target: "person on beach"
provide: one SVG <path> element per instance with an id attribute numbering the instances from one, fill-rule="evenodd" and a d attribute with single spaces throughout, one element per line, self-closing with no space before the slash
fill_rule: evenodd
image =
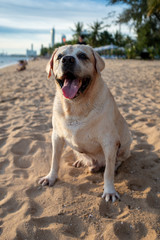
<path id="1" fill-rule="evenodd" d="M 21 60 L 20 60 L 17 67 L 17 71 L 21 71 L 26 69 L 27 61 Z"/>
<path id="2" fill-rule="evenodd" d="M 78 39 L 78 44 L 79 44 L 83 45 L 81 44 L 86 45 L 87 44 L 84 40 L 85 36 L 84 38 L 84 35 L 80 35 Z"/>

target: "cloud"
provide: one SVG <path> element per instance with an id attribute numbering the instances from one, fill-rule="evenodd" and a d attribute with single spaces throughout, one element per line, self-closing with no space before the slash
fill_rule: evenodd
<path id="1" fill-rule="evenodd" d="M 0 33 L 5 34 L 47 34 L 49 33 L 49 29 L 26 29 L 20 28 L 8 27 L 0 26 Z"/>
<path id="2" fill-rule="evenodd" d="M 36 47 L 36 50 L 40 49 L 42 43 L 46 46 L 48 46 L 50 42 L 50 29 L 54 27 L 56 31 L 55 38 L 56 42 L 61 41 L 61 35 L 64 34 L 67 36 L 67 40 L 71 38 L 72 34 L 71 28 L 74 28 L 74 23 L 80 22 L 84 22 L 84 28 L 88 29 L 88 24 L 90 24 L 97 20 L 101 21 L 102 19 L 106 17 L 108 13 L 114 10 L 120 13 L 123 9 L 121 7 L 109 6 L 106 7 L 106 0 L 41 0 L 28 0 L 24 1 L 20 0 L 1 0 L 0 15 L 0 31 L 1 37 L 1 49 L 7 49 L 7 42 L 8 44 L 8 49 L 16 47 L 17 52 L 18 41 L 22 50 L 22 39 L 24 43 L 24 50 L 33 42 Z M 107 19 L 107 23 L 112 24 L 114 18 Z M 111 31 L 115 31 L 116 26 L 112 26 Z M 9 39 L 12 38 L 12 41 Z"/>
<path id="3" fill-rule="evenodd" d="M 113 7 L 105 7 L 105 1 L 97 1 L 89 0 L 85 1 L 71 0 L 66 1 L 58 0 L 53 1 L 49 0 L 43 1 L 42 0 L 38 1 L 29 0 L 25 1 L 13 0 L 15 1 L 9 0 L 1 0 L 0 16 L 0 21 L 3 26 L 26 28 L 35 28 L 37 25 L 37 28 L 43 27 L 42 28 L 46 27 L 52 28 L 50 27 L 54 25 L 56 29 L 62 29 L 63 26 L 68 27 L 69 25 L 73 25 L 74 22 L 81 21 L 87 24 L 93 22 L 93 20 L 101 19 L 106 16 L 108 11 L 112 11 Z"/>

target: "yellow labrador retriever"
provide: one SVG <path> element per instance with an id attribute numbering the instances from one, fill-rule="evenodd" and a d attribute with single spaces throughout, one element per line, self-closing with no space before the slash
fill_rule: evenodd
<path id="1" fill-rule="evenodd" d="M 131 138 L 127 124 L 119 111 L 112 95 L 106 84 L 101 77 L 100 72 L 104 69 L 105 65 L 103 60 L 90 46 L 80 45 L 67 45 L 59 48 L 55 50 L 47 67 L 48 77 L 50 77 L 53 71 L 56 84 L 56 94 L 53 109 L 53 117 L 52 122 L 53 126 L 52 143 L 53 148 L 51 169 L 48 175 L 39 180 L 39 184 L 53 186 L 58 175 L 59 163 L 64 145 L 68 145 L 83 157 L 74 162 L 75 167 L 79 167 L 82 163 L 89 165 L 92 172 L 97 171 L 100 167 L 105 166 L 104 179 L 104 191 L 102 196 L 107 201 L 111 200 L 114 202 L 116 198 L 120 198 L 114 187 L 114 176 L 115 166 L 130 156 L 130 150 Z"/>

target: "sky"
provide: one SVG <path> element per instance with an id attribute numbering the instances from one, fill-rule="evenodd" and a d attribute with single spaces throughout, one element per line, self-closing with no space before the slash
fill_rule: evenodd
<path id="1" fill-rule="evenodd" d="M 0 53 L 17 54 L 25 54 L 27 49 L 31 49 L 31 44 L 33 44 L 34 48 L 39 54 L 42 43 L 44 47 L 48 47 L 51 42 L 51 36 L 50 32 L 52 28 L 55 28 L 55 42 L 61 42 L 61 37 L 64 33 L 66 35 L 66 39 L 69 40 L 72 38 L 73 32 L 71 29 L 74 29 L 75 23 L 79 22 L 83 22 L 84 26 L 84 29 L 88 29 L 90 24 L 93 24 L 94 21 L 104 21 L 104 24 L 111 24 L 111 26 L 106 28 L 109 32 L 113 33 L 120 28 L 114 24 L 115 17 L 111 18 L 105 19 L 109 12 L 115 11 L 117 14 L 121 13 L 123 9 L 121 5 L 115 6 L 106 6 L 106 0 L 37 0 L 0 0 Z M 132 34 L 127 26 L 123 25 L 121 28 L 121 32 L 127 34 Z"/>

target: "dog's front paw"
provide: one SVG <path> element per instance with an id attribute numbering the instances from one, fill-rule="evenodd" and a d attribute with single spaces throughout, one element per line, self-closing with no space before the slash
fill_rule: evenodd
<path id="1" fill-rule="evenodd" d="M 43 186 L 50 185 L 48 186 L 53 186 L 57 178 L 56 176 L 52 176 L 49 174 L 46 176 L 41 178 L 38 183 L 42 185 Z"/>
<path id="2" fill-rule="evenodd" d="M 113 193 L 109 193 L 105 191 L 104 190 L 102 197 L 103 198 L 104 198 L 107 203 L 110 199 L 113 203 L 114 201 L 115 203 L 116 199 L 120 200 L 120 198 L 119 194 L 115 191 Z"/>

